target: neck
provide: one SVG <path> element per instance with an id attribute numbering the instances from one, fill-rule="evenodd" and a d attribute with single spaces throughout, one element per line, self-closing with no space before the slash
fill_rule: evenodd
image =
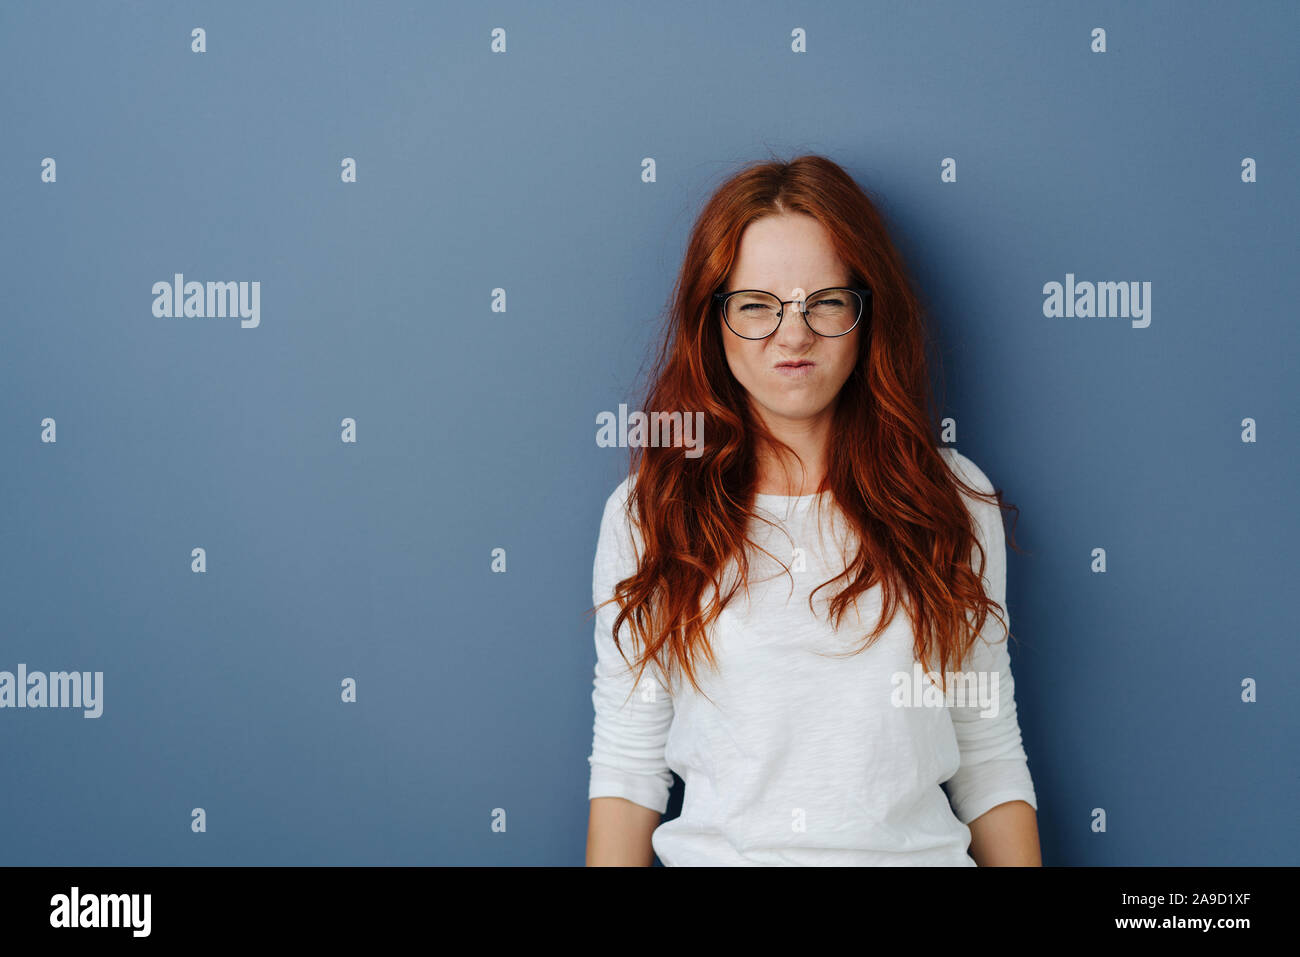
<path id="1" fill-rule="evenodd" d="M 762 448 L 758 454 L 758 493 L 786 496 L 806 495 L 817 491 L 827 472 L 827 452 L 831 428 L 831 416 L 828 412 L 812 419 L 803 420 L 763 421 L 770 432 L 797 453 L 798 459 L 784 450 Z"/>

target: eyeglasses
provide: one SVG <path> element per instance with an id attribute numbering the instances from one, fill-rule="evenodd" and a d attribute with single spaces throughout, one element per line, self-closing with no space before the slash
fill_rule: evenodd
<path id="1" fill-rule="evenodd" d="M 815 334 L 825 337 L 840 337 L 853 330 L 865 314 L 870 321 L 872 293 L 867 287 L 833 287 L 817 291 L 805 297 L 801 310 L 805 322 Z M 795 300 L 785 301 L 769 292 L 758 289 L 714 293 L 713 300 L 721 304 L 724 321 L 732 332 L 745 339 L 765 339 L 776 332 L 783 318 L 785 305 L 799 302 Z"/>

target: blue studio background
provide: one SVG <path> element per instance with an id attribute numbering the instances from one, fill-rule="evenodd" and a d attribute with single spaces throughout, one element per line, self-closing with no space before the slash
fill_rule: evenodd
<path id="1" fill-rule="evenodd" d="M 1045 864 L 1300 864 L 1294 626 L 1297 348 L 1297 3 L 601 2 L 7 3 L 0 7 L 0 186 L 5 304 L 0 330 L 1 671 L 103 671 L 102 716 L 55 708 L 0 708 L 0 864 L 581 864 L 592 722 L 591 570 L 600 515 L 631 450 L 596 446 L 597 414 L 635 405 L 692 220 L 709 192 L 744 162 L 816 151 L 840 162 L 880 201 L 930 306 L 956 444 L 1021 509 L 1008 569 L 1017 704 L 1037 793 Z M 1151 282 L 1150 321 L 1044 316 L 1044 286 L 1075 280 Z M 260 319 L 155 317 L 153 285 L 184 280 L 260 283 Z"/>

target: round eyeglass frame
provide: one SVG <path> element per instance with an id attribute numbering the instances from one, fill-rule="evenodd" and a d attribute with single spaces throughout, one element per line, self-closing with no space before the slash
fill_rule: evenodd
<path id="1" fill-rule="evenodd" d="M 715 292 L 712 299 L 721 305 L 723 321 L 731 332 L 741 338 L 751 341 L 760 341 L 769 337 L 777 332 L 784 317 L 786 305 L 793 304 L 799 300 L 781 300 L 777 295 L 766 290 L 750 289 L 742 289 L 726 292 Z M 757 337 L 745 336 L 735 330 L 727 320 L 726 302 L 733 296 L 745 292 L 760 292 L 770 296 L 779 302 L 781 307 L 776 325 L 773 330 L 764 336 Z M 839 289 L 844 289 L 858 294 L 862 301 L 862 307 L 853 325 L 843 333 L 828 335 L 819 332 L 809 323 L 806 309 L 798 309 L 808 328 L 822 338 L 837 338 L 850 333 L 860 324 L 865 315 L 870 321 L 873 299 L 870 287 L 836 286 L 817 290 L 804 297 L 804 302 L 824 292 Z"/>

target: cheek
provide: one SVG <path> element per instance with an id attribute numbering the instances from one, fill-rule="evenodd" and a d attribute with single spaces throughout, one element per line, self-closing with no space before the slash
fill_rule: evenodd
<path id="1" fill-rule="evenodd" d="M 759 368 L 758 362 L 760 357 L 754 349 L 748 347 L 748 343 L 732 341 L 727 341 L 724 351 L 727 362 L 734 376 L 742 383 L 753 383 L 756 378 L 756 369 Z"/>
<path id="2" fill-rule="evenodd" d="M 842 350 L 836 355 L 836 370 L 839 378 L 844 381 L 849 377 L 858 361 L 858 352 L 859 344 L 854 333 L 852 342 L 844 343 Z"/>

